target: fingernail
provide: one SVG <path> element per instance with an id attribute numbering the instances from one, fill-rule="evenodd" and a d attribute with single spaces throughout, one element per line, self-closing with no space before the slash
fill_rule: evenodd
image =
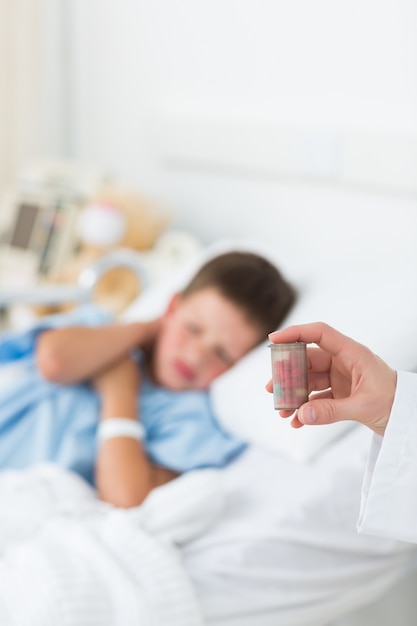
<path id="1" fill-rule="evenodd" d="M 301 422 L 305 424 L 312 424 L 316 422 L 317 418 L 316 412 L 314 408 L 311 406 L 305 406 L 307 407 L 303 407 L 299 410 L 299 414 L 298 416 Z"/>

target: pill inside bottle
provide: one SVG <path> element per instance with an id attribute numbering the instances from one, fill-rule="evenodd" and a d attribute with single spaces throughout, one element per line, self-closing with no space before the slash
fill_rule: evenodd
<path id="1" fill-rule="evenodd" d="M 290 343 L 268 344 L 271 351 L 271 357 L 273 389 L 274 409 L 279 410 L 295 410 L 308 400 L 307 364 L 306 345 L 303 341 Z"/>

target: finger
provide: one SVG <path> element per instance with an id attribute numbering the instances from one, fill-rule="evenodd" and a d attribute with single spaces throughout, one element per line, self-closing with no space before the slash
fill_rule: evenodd
<path id="1" fill-rule="evenodd" d="M 321 392 L 314 397 L 307 403 L 301 406 L 297 413 L 297 419 L 304 424 L 328 424 L 348 420 L 355 421 L 360 412 L 360 406 L 356 406 L 356 402 L 352 402 L 352 398 L 346 398 L 337 400 L 333 399 L 330 392 Z"/>
<path id="2" fill-rule="evenodd" d="M 287 417 L 294 416 L 291 422 L 291 426 L 295 428 L 300 428 L 305 424 L 298 418 L 298 414 L 299 410 L 298 408 L 294 415 L 294 411 L 286 411 L 282 410 L 279 412 L 281 417 Z M 309 403 L 317 399 L 328 398 L 333 398 L 331 390 L 325 390 L 327 391 L 318 392 L 310 396 Z"/>
<path id="3" fill-rule="evenodd" d="M 292 420 L 291 422 L 291 426 L 294 428 L 300 428 L 304 426 L 304 425 L 298 418 L 297 413 Z"/>
<path id="4" fill-rule="evenodd" d="M 301 341 L 307 343 L 314 343 L 324 350 L 334 356 L 338 354 L 340 350 L 346 346 L 346 342 L 356 344 L 353 339 L 351 339 L 330 326 L 322 322 L 309 323 L 311 324 L 289 326 L 283 330 L 275 331 L 268 336 L 273 343 L 281 343 Z"/>
<path id="5" fill-rule="evenodd" d="M 268 381 L 269 382 L 265 385 L 265 389 L 269 392 L 272 393 L 273 391 L 273 384 L 272 379 Z"/>
<path id="6" fill-rule="evenodd" d="M 313 392 L 320 391 L 330 388 L 330 378 L 328 373 L 319 373 L 313 372 L 308 374 L 308 391 L 309 393 Z"/>
<path id="7" fill-rule="evenodd" d="M 319 372 L 325 372 L 329 370 L 332 362 L 332 355 L 318 347 L 314 346 L 308 346 L 307 351 L 307 363 L 308 371 Z"/>

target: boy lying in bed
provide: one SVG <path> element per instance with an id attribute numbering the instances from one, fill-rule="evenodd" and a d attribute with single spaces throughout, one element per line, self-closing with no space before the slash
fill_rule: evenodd
<path id="1" fill-rule="evenodd" d="M 207 262 L 181 292 L 173 296 L 162 318 L 149 322 L 97 325 L 94 319 L 86 321 L 94 327 L 78 324 L 42 329 L 33 335 L 33 365 L 38 377 L 33 383 L 39 392 L 13 422 L 11 413 L 2 423 L 2 398 L 0 393 L 0 467 L 21 467 L 44 460 L 51 460 L 79 473 L 95 485 L 101 498 L 119 507 L 131 507 L 140 504 L 151 489 L 190 469 L 223 466 L 243 450 L 245 444 L 222 430 L 212 413 L 207 391 L 212 381 L 263 340 L 271 330 L 279 326 L 295 301 L 295 292 L 276 268 L 264 258 L 249 252 L 230 252 L 218 256 Z M 22 398 L 29 389 L 27 385 L 14 391 Z M 27 368 L 30 372 L 30 350 L 26 349 Z"/>

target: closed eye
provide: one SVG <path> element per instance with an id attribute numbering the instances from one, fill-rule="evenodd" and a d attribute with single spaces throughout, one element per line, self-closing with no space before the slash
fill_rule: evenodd
<path id="1" fill-rule="evenodd" d="M 215 354 L 218 359 L 223 362 L 226 366 L 230 366 L 234 364 L 234 360 L 229 353 L 222 348 L 218 348 L 215 350 Z"/>
<path id="2" fill-rule="evenodd" d="M 196 335 L 200 332 L 200 329 L 198 325 L 192 322 L 186 322 L 185 325 L 186 330 L 191 334 Z"/>

